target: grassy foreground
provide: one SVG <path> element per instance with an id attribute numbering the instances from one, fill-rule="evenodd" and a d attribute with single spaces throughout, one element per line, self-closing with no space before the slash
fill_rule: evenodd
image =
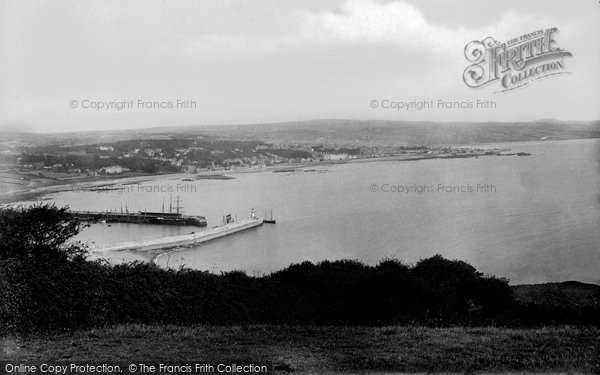
<path id="1" fill-rule="evenodd" d="M 268 325 L 242 326 L 203 326 L 119 325 L 113 327 L 47 335 L 3 336 L 0 340 L 0 357 L 7 361 L 55 361 L 109 363 L 138 363 L 142 362 L 169 363 L 180 362 L 273 364 L 277 372 L 306 372 L 395 371 L 411 372 L 418 371 L 533 371 L 540 372 L 573 371 L 591 373 L 600 373 L 600 328 L 565 326 L 530 329 L 486 328 L 433 328 L 406 326 L 368 327 L 336 327 Z"/>

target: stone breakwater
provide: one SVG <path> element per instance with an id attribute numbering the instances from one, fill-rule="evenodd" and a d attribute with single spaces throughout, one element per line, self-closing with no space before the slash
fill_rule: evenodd
<path id="1" fill-rule="evenodd" d="M 127 241 L 91 248 L 93 252 L 119 251 L 159 251 L 196 245 L 232 234 L 263 225 L 263 219 L 257 218 L 251 218 L 249 219 L 243 219 L 235 222 L 222 225 L 194 233 L 158 238 L 143 240 Z"/>

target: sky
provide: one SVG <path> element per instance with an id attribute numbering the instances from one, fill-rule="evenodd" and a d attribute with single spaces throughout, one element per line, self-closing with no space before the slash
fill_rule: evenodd
<path id="1" fill-rule="evenodd" d="M 124 1 L 102 0 L 0 0 L 0 129 L 45 132 L 125 129 L 164 126 L 239 124 L 327 119 L 446 121 L 524 121 L 544 119 L 575 120 L 600 120 L 600 2 L 593 0 L 509 0 L 501 1 L 451 0 L 339 0 L 210 0 L 196 1 L 132 0 Z M 469 64 L 463 53 L 467 43 L 491 36 L 502 42 L 536 30 L 558 27 L 555 39 L 559 47 L 570 51 L 574 56 L 565 60 L 567 75 L 555 76 L 500 94 L 498 83 L 475 89 L 463 83 L 463 72 Z M 451 102 L 494 101 L 495 108 L 426 108 L 421 111 L 389 108 L 391 102 L 431 101 Z"/>

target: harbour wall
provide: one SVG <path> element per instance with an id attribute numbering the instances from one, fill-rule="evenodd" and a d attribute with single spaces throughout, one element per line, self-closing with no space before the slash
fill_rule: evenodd
<path id="1" fill-rule="evenodd" d="M 131 241 L 126 241 L 93 248 L 90 249 L 95 252 L 116 251 L 141 251 L 164 250 L 195 245 L 233 234 L 242 231 L 263 225 L 263 219 L 255 218 L 250 218 L 226 224 L 208 229 L 200 232 L 152 239 Z"/>

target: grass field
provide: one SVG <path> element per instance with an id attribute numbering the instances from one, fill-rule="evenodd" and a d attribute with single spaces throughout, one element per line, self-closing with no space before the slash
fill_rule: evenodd
<path id="1" fill-rule="evenodd" d="M 479 328 L 436 328 L 389 326 L 385 327 L 333 327 L 264 325 L 250 326 L 193 326 L 189 327 L 163 326 L 119 325 L 115 327 L 49 335 L 3 336 L 0 346 L 2 359 L 16 363 L 31 361 L 46 361 L 110 363 L 171 363 L 180 362 L 268 364 L 278 372 L 311 372 L 400 371 L 404 372 L 427 371 L 531 371 L 542 372 L 573 371 L 591 373 L 600 373 L 600 328 L 562 326 L 533 329 Z"/>

